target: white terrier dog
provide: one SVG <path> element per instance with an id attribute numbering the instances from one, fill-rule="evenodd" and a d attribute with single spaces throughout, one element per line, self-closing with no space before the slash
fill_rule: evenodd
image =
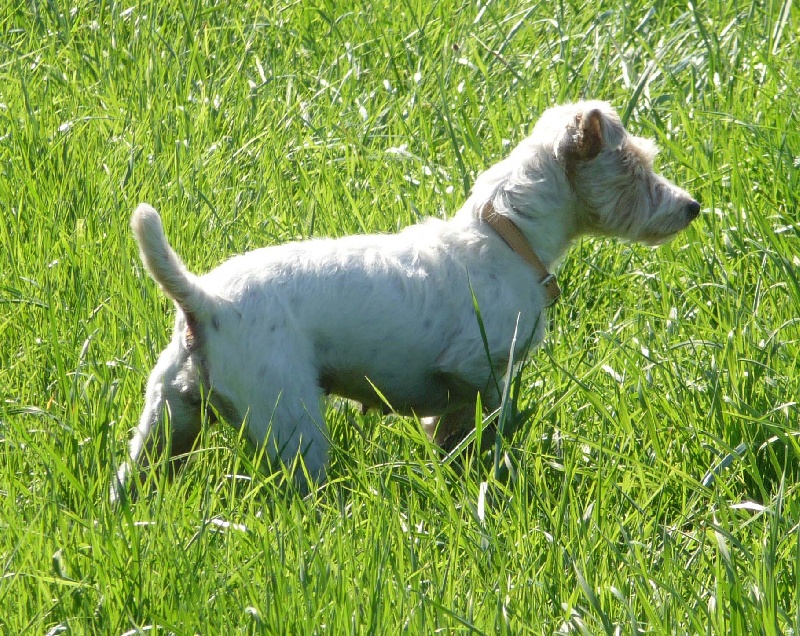
<path id="1" fill-rule="evenodd" d="M 191 451 L 200 431 L 203 407 L 208 405 L 232 424 L 245 426 L 249 440 L 289 466 L 301 454 L 311 481 L 324 481 L 330 444 L 323 416 L 322 397 L 330 392 L 374 407 L 419 416 L 432 439 L 450 449 L 473 428 L 478 393 L 488 412 L 499 406 L 505 376 L 515 337 L 519 353 L 540 342 L 545 331 L 544 308 L 559 296 L 558 286 L 549 271 L 575 238 L 583 234 L 609 235 L 650 244 L 664 243 L 684 228 L 699 214 L 700 205 L 686 192 L 653 172 L 654 143 L 627 134 L 617 114 L 604 102 L 586 102 L 547 109 L 530 135 L 506 158 L 479 176 L 470 197 L 451 221 L 429 220 L 392 235 L 355 236 L 333 240 L 319 239 L 260 249 L 232 258 L 202 278 L 188 272 L 165 238 L 158 212 L 144 203 L 133 214 L 132 225 L 145 266 L 178 308 L 173 340 L 160 356 L 147 384 L 145 408 L 130 445 L 130 462 L 141 467 L 163 449 L 175 457 Z M 123 465 L 116 488 L 124 484 L 130 466 Z M 306 487 L 306 475 L 297 470 L 296 481 Z"/>

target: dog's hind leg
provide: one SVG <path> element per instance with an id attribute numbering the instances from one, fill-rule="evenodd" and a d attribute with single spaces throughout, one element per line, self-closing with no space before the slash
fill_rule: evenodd
<path id="1" fill-rule="evenodd" d="M 252 408 L 246 420 L 247 436 L 255 446 L 264 448 L 271 461 L 279 460 L 292 472 L 295 483 L 302 492 L 307 493 L 312 484 L 325 482 L 330 443 L 319 404 L 320 396 L 309 393 L 307 399 L 296 400 L 297 395 L 287 396 L 278 396 L 275 402 L 270 406 L 265 402 Z"/>
<path id="2" fill-rule="evenodd" d="M 146 392 L 146 403 L 129 445 L 129 462 L 122 465 L 112 486 L 111 496 L 113 501 L 119 498 L 131 473 L 138 473 L 143 478 L 145 470 L 165 453 L 169 453 L 170 469 L 174 470 L 195 445 L 202 423 L 202 398 L 197 371 L 191 359 L 177 342 L 173 341 L 162 353 L 148 381 Z"/>
<path id="3" fill-rule="evenodd" d="M 294 479 L 301 491 L 306 492 L 311 484 L 325 482 L 330 444 L 329 438 L 323 415 L 322 406 L 323 393 L 314 367 L 310 364 L 303 364 L 302 354 L 292 358 L 288 356 L 279 360 L 261 362 L 259 373 L 248 379 L 237 388 L 249 398 L 248 410 L 245 418 L 246 434 L 251 443 L 264 449 L 271 461 L 279 460 L 293 471 Z M 303 467 L 297 462 L 302 457 Z"/>

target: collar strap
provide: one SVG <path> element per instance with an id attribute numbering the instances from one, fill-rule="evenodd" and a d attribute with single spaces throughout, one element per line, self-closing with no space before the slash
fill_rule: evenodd
<path id="1" fill-rule="evenodd" d="M 532 248 L 518 227 L 508 217 L 498 214 L 490 200 L 480 209 L 479 218 L 487 223 L 503 240 L 508 246 L 536 271 L 539 276 L 539 282 L 544 288 L 545 306 L 550 306 L 556 302 L 560 296 L 561 291 L 555 276 L 550 272 Z"/>

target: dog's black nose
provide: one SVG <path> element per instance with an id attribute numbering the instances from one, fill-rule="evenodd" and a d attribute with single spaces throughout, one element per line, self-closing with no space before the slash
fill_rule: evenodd
<path id="1" fill-rule="evenodd" d="M 686 210 L 687 218 L 690 221 L 694 220 L 698 216 L 700 212 L 701 207 L 698 202 L 693 200 L 686 206 Z"/>

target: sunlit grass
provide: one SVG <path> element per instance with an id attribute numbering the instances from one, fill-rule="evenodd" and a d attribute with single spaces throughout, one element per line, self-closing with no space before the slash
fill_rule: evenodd
<path id="1" fill-rule="evenodd" d="M 0 13 L 0 628 L 2 633 L 426 633 L 796 633 L 799 619 L 798 371 L 800 367 L 800 167 L 798 11 L 789 3 L 572 3 L 288 3 L 28 3 L 7 1 Z M 635 132 L 658 140 L 660 169 L 702 201 L 704 214 L 684 235 L 658 250 L 600 240 L 580 240 L 561 267 L 562 301 L 550 311 L 550 334 L 522 377 L 517 406 L 530 417 L 507 443 L 502 471 L 484 456 L 442 464 L 412 419 L 370 415 L 338 402 L 327 413 L 334 445 L 330 482 L 305 500 L 281 486 L 281 476 L 265 474 L 234 431 L 216 427 L 203 432 L 203 449 L 178 477 L 113 510 L 107 490 L 141 406 L 145 377 L 168 338 L 173 308 L 143 271 L 128 227 L 130 212 L 143 199 L 161 209 L 170 238 L 193 271 L 206 271 L 236 252 L 295 239 L 394 230 L 429 216 L 446 216 L 458 209 L 476 174 L 509 150 L 549 104 L 585 97 L 610 100 Z"/>

